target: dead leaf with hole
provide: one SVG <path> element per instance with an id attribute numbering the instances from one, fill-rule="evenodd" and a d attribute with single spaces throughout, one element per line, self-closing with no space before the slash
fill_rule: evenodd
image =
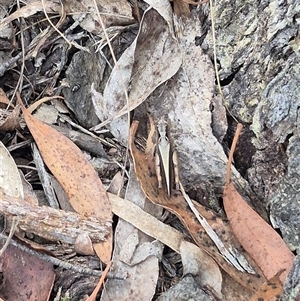
<path id="1" fill-rule="evenodd" d="M 130 144 L 131 152 L 134 162 L 135 169 L 137 176 L 146 195 L 152 202 L 165 208 L 176 215 L 186 227 L 198 246 L 206 252 L 233 278 L 249 290 L 257 291 L 265 280 L 260 270 L 252 259 L 242 249 L 234 237 L 228 224 L 217 215 L 200 204 L 194 203 L 197 209 L 207 220 L 218 235 L 225 245 L 230 245 L 239 251 L 246 259 L 251 266 L 255 270 L 256 274 L 250 274 L 239 271 L 226 261 L 219 252 L 216 246 L 209 237 L 190 210 L 182 195 L 178 192 L 173 190 L 171 197 L 169 198 L 163 189 L 158 189 L 158 185 L 155 172 L 155 160 L 153 155 L 146 154 L 138 150 L 134 144 L 134 137 L 139 123 L 135 120 L 132 124 L 130 132 Z"/>
<path id="2" fill-rule="evenodd" d="M 27 109 L 23 105 L 19 95 L 17 95 L 18 100 L 21 105 L 25 120 L 28 127 L 37 144 L 44 161 L 50 170 L 62 186 L 66 193 L 70 203 L 74 210 L 85 217 L 94 216 L 102 222 L 111 223 L 112 215 L 111 206 L 104 187 L 97 173 L 76 145 L 67 138 L 49 126 L 36 119 L 28 113 Z"/>

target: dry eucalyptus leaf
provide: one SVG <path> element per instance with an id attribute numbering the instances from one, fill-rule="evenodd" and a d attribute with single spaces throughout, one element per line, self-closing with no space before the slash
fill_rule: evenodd
<path id="1" fill-rule="evenodd" d="M 102 183 L 97 173 L 77 146 L 67 138 L 49 126 L 30 115 L 22 103 L 22 109 L 26 123 L 37 144 L 45 163 L 55 176 L 66 192 L 70 202 L 75 211 L 85 216 L 94 216 L 98 218 L 102 221 L 111 222 L 111 206 Z M 21 98 L 17 96 L 20 103 L 21 105 Z"/>
<path id="2" fill-rule="evenodd" d="M 94 0 L 73 1 L 69 0 L 65 2 L 65 7 L 67 14 L 71 14 L 74 20 L 78 21 L 81 27 L 91 33 L 98 34 L 103 31 L 99 19 L 97 12 L 95 8 L 95 3 L 96 3 L 102 18 L 105 28 L 109 28 L 113 26 L 119 26 L 126 25 L 134 23 L 134 19 L 132 15 L 132 10 L 131 6 L 129 2 L 125 0 L 118 0 L 118 2 L 107 0 L 100 0 L 92 1 Z"/>
<path id="3" fill-rule="evenodd" d="M 284 268 L 286 271 L 281 274 L 280 279 L 284 282 L 285 279 L 292 266 L 293 262 L 294 256 L 278 233 L 267 223 L 245 202 L 237 191 L 232 183 L 230 183 L 225 186 L 224 191 L 223 200 L 226 213 L 231 226 L 234 233 L 243 247 L 252 257 L 263 272 L 266 278 L 270 278 Z"/>
<path id="4" fill-rule="evenodd" d="M 213 290 L 214 294 L 219 298 L 222 299 L 222 291 L 221 293 L 222 285 L 222 275 L 219 267 L 215 261 L 205 252 L 202 249 L 195 245 L 186 241 L 181 242 L 180 250 L 183 267 L 183 274 L 192 274 L 199 284 L 203 287 L 206 286 L 209 290 Z"/>
<path id="5" fill-rule="evenodd" d="M 164 18 L 168 25 L 171 33 L 172 32 L 174 35 L 173 30 L 173 12 L 170 3 L 170 1 L 166 0 L 146 0 L 145 2 L 147 3 L 153 8 Z"/>
<path id="6" fill-rule="evenodd" d="M 5 108 L 10 102 L 7 96 L 6 97 L 6 93 L 3 91 L 4 90 L 0 88 L 0 104 L 1 104 L 5 105 L 3 107 Z M 13 105 L 12 106 L 13 108 Z"/>
<path id="7" fill-rule="evenodd" d="M 48 300 L 54 283 L 55 277 L 56 276 L 51 263 L 40 259 L 35 256 L 24 251 L 10 244 L 2 257 L 1 271 L 3 280 L 0 290 L 0 295 L 5 296 L 5 300 L 13 300 L 24 301 L 39 300 L 43 301 Z M 1 243 L 0 247 L 2 247 Z"/>
<path id="8" fill-rule="evenodd" d="M 18 10 L 11 14 L 0 22 L 0 31 L 7 25 L 14 20 L 20 17 L 26 18 L 31 16 L 40 11 L 44 10 L 42 1 L 29 1 L 29 3 Z M 52 12 L 56 12 L 60 10 L 60 6 L 59 1 L 48 0 L 44 0 L 44 6 L 46 10 L 48 13 Z"/>
<path id="9" fill-rule="evenodd" d="M 5 194 L 9 196 L 19 198 L 19 197 L 23 198 L 24 196 L 22 181 L 18 170 L 14 160 L 6 148 L 2 143 L 0 140 L 0 195 Z"/>
<path id="10" fill-rule="evenodd" d="M 6 132 L 9 131 L 14 131 L 19 128 L 20 128 L 20 119 L 19 121 L 20 108 L 21 107 L 17 106 L 12 110 L 14 111 L 8 111 L 0 109 L 0 113 L 3 117 L 4 120 L 0 120 L 0 131 Z"/>
<path id="11" fill-rule="evenodd" d="M 126 221 L 123 216 L 116 213 L 123 218 L 118 221 L 115 233 L 115 247 L 113 257 L 113 263 L 111 272 L 117 275 L 131 275 L 120 282 L 118 279 L 109 279 L 106 284 L 106 289 L 103 291 L 101 300 L 124 300 L 124 296 L 133 300 L 151 300 L 155 293 L 156 284 L 159 270 L 158 265 L 158 258 L 162 258 L 163 244 L 142 232 Z M 154 212 L 162 209 L 153 205 L 149 206 L 149 201 L 145 200 L 145 196 L 141 190 L 139 183 L 131 168 L 130 176 L 125 198 L 131 199 L 132 203 L 127 201 L 128 206 L 122 206 L 122 202 L 118 201 L 118 205 L 123 208 L 125 215 L 129 212 L 127 216 L 134 214 L 133 209 L 137 207 L 142 211 L 141 207 L 154 215 L 161 214 L 161 212 Z M 140 214 L 136 217 L 145 225 L 149 224 Z M 158 227 L 153 229 L 153 234 L 158 231 Z M 162 222 L 157 221 L 157 226 Z M 115 207 L 112 200 L 113 209 Z"/>
<path id="12" fill-rule="evenodd" d="M 26 123 L 37 144 L 45 163 L 62 186 L 66 193 L 70 203 L 76 212 L 86 217 L 93 216 L 110 226 L 111 224 L 112 215 L 111 206 L 107 194 L 101 181 L 92 165 L 88 161 L 79 148 L 67 138 L 49 126 L 34 118 L 26 109 L 22 103 L 18 93 L 17 98 L 21 105 Z M 107 262 L 111 256 L 112 243 L 109 239 L 106 243 L 95 243 L 94 246 L 97 255 L 101 254 L 103 261 Z"/>
<path id="13" fill-rule="evenodd" d="M 154 10 L 150 9 L 145 12 L 143 17 L 138 35 L 133 43 L 123 54 L 118 62 L 118 67 L 114 68 L 108 81 L 103 93 L 103 99 L 99 101 L 93 97 L 93 101 L 98 118 L 103 122 L 101 126 L 109 121 L 115 120 L 109 126 L 112 133 L 117 139 L 126 145 L 128 138 L 128 129 L 127 116 L 121 120 L 117 118 L 132 110 L 142 103 L 158 86 L 165 82 L 177 72 L 181 64 L 181 52 L 177 42 L 173 37 L 164 19 Z M 127 107 L 123 83 L 128 91 L 129 102 Z M 94 127 L 95 130 L 99 127 Z"/>
<path id="14" fill-rule="evenodd" d="M 246 252 L 241 247 L 235 238 L 227 221 L 222 219 L 212 211 L 195 202 L 194 205 L 198 211 L 206 220 L 218 235 L 223 242 L 226 248 L 230 249 L 234 249 L 238 251 L 236 258 L 245 258 L 247 263 L 255 270 L 256 274 L 249 274 L 238 270 L 232 265 L 228 263 L 220 253 L 217 247 L 212 241 L 189 208 L 183 196 L 179 191 L 172 190 L 170 198 L 164 189 L 159 189 L 157 179 L 155 173 L 155 157 L 138 150 L 134 144 L 134 139 L 138 124 L 135 120 L 131 125 L 130 140 L 130 147 L 132 156 L 134 161 L 135 171 L 140 182 L 143 190 L 151 202 L 163 207 L 174 214 L 179 218 L 191 235 L 197 245 L 207 252 L 227 273 L 239 283 L 249 290 L 256 291 L 261 285 L 264 280 L 264 278 L 259 268 Z"/>
<path id="15" fill-rule="evenodd" d="M 113 213 L 142 231 L 150 236 L 151 236 L 160 241 L 175 251 L 179 253 L 180 251 L 180 245 L 185 236 L 177 230 L 161 222 L 151 215 L 142 210 L 141 208 L 127 200 L 125 200 L 113 194 L 108 193 L 109 198 L 112 205 L 112 209 Z"/>
<path id="16" fill-rule="evenodd" d="M 281 300 L 281 298 L 283 290 L 283 286 L 280 280 L 280 276 L 283 271 L 284 270 L 281 270 L 274 276 L 265 282 L 259 290 L 251 299 L 251 301 L 259 301 L 263 300 L 270 301 L 276 301 Z"/>

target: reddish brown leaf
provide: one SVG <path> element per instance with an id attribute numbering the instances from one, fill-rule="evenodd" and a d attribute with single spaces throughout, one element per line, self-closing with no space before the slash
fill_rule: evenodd
<path id="1" fill-rule="evenodd" d="M 281 279 L 284 280 L 292 265 L 294 256 L 292 252 L 288 248 L 285 243 L 276 231 L 267 223 L 245 202 L 237 191 L 232 183 L 230 183 L 225 185 L 223 197 L 224 207 L 231 226 L 235 235 L 243 247 L 251 256 L 262 270 L 266 278 L 270 278 L 279 271 L 286 268 L 286 272 L 281 275 Z"/>
<path id="2" fill-rule="evenodd" d="M 257 293 L 251 298 L 251 301 L 275 301 L 282 300 L 279 298 L 281 298 L 283 290 L 283 286 L 280 280 L 280 275 L 282 274 L 283 270 L 281 270 L 273 277 L 264 283 Z"/>
<path id="3" fill-rule="evenodd" d="M 5 300 L 32 301 L 36 300 L 45 301 L 49 299 L 55 277 L 55 274 L 53 270 L 52 264 L 37 258 L 15 247 L 10 245 L 5 252 L 2 264 L 3 281 L 0 290 L 0 294 Z"/>
<path id="4" fill-rule="evenodd" d="M 38 120 L 31 115 L 24 106 L 19 96 L 18 97 L 24 116 L 27 125 L 38 146 L 44 161 L 48 167 L 64 189 L 68 197 L 70 203 L 76 212 L 85 216 L 95 216 L 102 221 L 111 221 L 112 214 L 111 211 L 111 206 L 104 187 L 95 170 L 82 153 L 80 149 L 70 140 L 49 126 Z"/>
<path id="5" fill-rule="evenodd" d="M 3 116 L 1 121 L 0 119 L 0 131 L 6 132 L 7 131 L 13 131 L 20 128 L 19 120 L 20 108 L 21 107 L 17 106 L 12 110 L 14 111 L 7 111 L 7 117 L 4 113 Z"/>
<path id="6" fill-rule="evenodd" d="M 140 182 L 143 190 L 147 196 L 152 202 L 165 208 L 171 212 L 177 215 L 186 227 L 198 246 L 204 250 L 233 278 L 249 290 L 257 291 L 265 280 L 261 272 L 252 259 L 244 252 L 231 232 L 230 226 L 217 215 L 200 204 L 194 203 L 198 211 L 203 215 L 213 228 L 223 242 L 224 241 L 234 247 L 242 253 L 257 273 L 258 274 L 251 274 L 240 272 L 225 260 L 219 252 L 217 248 L 195 217 L 189 208 L 181 193 L 177 191 L 173 191 L 170 198 L 163 189 L 158 189 L 158 184 L 155 172 L 155 159 L 152 154 L 146 154 L 138 150 L 133 143 L 138 124 L 136 120 L 132 125 L 130 131 L 130 147 L 134 162 L 135 171 Z"/>
<path id="7" fill-rule="evenodd" d="M 268 280 L 270 278 L 284 268 L 285 272 L 280 277 L 283 282 L 291 268 L 294 256 L 277 232 L 254 211 L 243 199 L 230 181 L 230 166 L 235 146 L 237 142 L 238 136 L 243 126 L 239 125 L 231 149 L 227 171 L 227 179 L 223 196 L 224 207 L 231 226 L 234 233 L 243 247 L 250 255 L 261 269 Z"/>
<path id="8" fill-rule="evenodd" d="M 101 276 L 97 285 L 92 293 L 86 300 L 87 301 L 95 301 L 96 299 L 97 294 L 101 287 L 107 275 L 112 264 L 111 260 L 110 262 L 108 262 L 106 267 Z"/>
<path id="9" fill-rule="evenodd" d="M 7 104 L 8 106 L 10 102 L 6 95 L 6 94 L 0 87 L 0 107 L 6 108 L 7 106 Z M 15 107 L 12 104 L 10 105 L 13 107 Z"/>

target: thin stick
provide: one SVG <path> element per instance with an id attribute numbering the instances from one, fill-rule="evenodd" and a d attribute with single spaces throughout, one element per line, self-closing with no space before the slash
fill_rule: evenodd
<path id="1" fill-rule="evenodd" d="M 114 63 L 119 75 L 120 81 L 122 85 L 124 92 L 126 101 L 127 111 L 128 132 L 128 136 L 129 138 L 130 126 L 130 118 L 129 101 L 128 94 L 122 75 L 120 71 L 119 65 L 116 59 L 113 48 L 112 46 L 108 35 L 103 21 L 97 5 L 96 0 L 93 0 L 94 4 L 99 20 L 110 50 Z M 124 158 L 125 163 L 124 166 L 126 166 L 126 163 L 128 159 L 129 153 L 129 140 L 126 147 L 125 160 Z M 126 171 L 122 170 L 122 176 L 124 179 L 125 172 Z M 117 195 L 119 196 L 121 191 L 121 187 L 120 187 Z"/>
<path id="2" fill-rule="evenodd" d="M 112 264 L 112 261 L 110 261 L 107 265 L 101 276 L 101 277 L 97 285 L 94 290 L 90 296 L 90 297 L 87 298 L 86 301 L 95 301 L 97 294 L 101 287 L 101 285 L 102 285 L 109 270 Z"/>
<path id="3" fill-rule="evenodd" d="M 212 1 L 214 0 L 209 0 L 210 6 L 210 10 L 212 29 L 213 48 L 213 51 L 214 65 L 217 82 L 218 87 L 222 100 L 224 106 L 231 116 L 236 122 L 238 122 L 237 120 L 229 110 L 226 104 L 225 105 L 225 100 L 223 92 L 221 87 L 220 80 L 219 72 L 217 66 L 217 62 L 216 45 L 215 30 L 215 26 L 213 12 L 213 5 Z"/>
<path id="4" fill-rule="evenodd" d="M 11 227 L 10 232 L 5 243 L 0 251 L 0 258 L 2 257 L 4 253 L 11 241 L 12 237 L 14 234 L 17 228 L 18 222 L 18 218 L 14 218 L 12 219 L 12 223 Z"/>
<path id="5" fill-rule="evenodd" d="M 53 257 L 46 254 L 40 253 L 36 251 L 18 243 L 15 240 L 11 239 L 10 244 L 27 253 L 31 255 L 35 256 L 40 259 L 48 262 L 54 265 L 59 266 L 65 269 L 71 270 L 78 273 L 90 275 L 99 277 L 100 276 L 102 272 L 97 270 L 93 270 L 79 265 L 69 263 Z M 0 239 L 2 240 L 6 240 L 9 238 L 5 235 L 0 233 Z"/>
<path id="6" fill-rule="evenodd" d="M 238 261 L 232 248 L 227 248 L 213 229 L 204 217 L 198 211 L 189 197 L 186 193 L 182 184 L 179 181 L 179 186 L 182 193 L 190 208 L 205 231 L 214 243 L 220 252 L 222 256 L 228 263 L 232 265 L 238 270 L 242 272 L 245 272 L 246 268 L 247 267 L 243 265 Z M 250 269 L 246 272 L 253 273 L 253 269 Z"/>
<path id="7" fill-rule="evenodd" d="M 226 185 L 228 185 L 230 183 L 231 179 L 230 173 L 231 171 L 231 165 L 233 157 L 233 156 L 237 143 L 239 137 L 243 126 L 241 123 L 238 123 L 234 138 L 232 143 L 228 160 L 227 164 L 226 181 Z"/>

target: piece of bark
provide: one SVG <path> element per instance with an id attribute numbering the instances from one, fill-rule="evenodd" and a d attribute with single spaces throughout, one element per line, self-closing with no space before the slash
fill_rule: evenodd
<path id="1" fill-rule="evenodd" d="M 43 238 L 53 241 L 58 241 L 70 244 L 74 244 L 77 238 L 81 234 L 89 233 L 88 234 L 93 243 L 107 240 L 106 237 L 109 233 L 111 228 L 111 222 L 100 222 L 98 218 L 92 217 L 85 218 L 77 213 L 63 211 L 44 206 L 40 207 L 16 200 L 5 195 L 2 195 L 0 205 L 0 213 L 4 215 L 8 218 L 17 217 L 18 219 L 18 227 L 25 232 L 30 232 Z"/>
<path id="2" fill-rule="evenodd" d="M 76 131 L 72 129 L 62 127 L 53 125 L 50 126 L 55 129 L 67 137 L 72 141 L 81 149 L 83 149 L 90 153 L 94 154 L 103 158 L 108 158 L 108 156 L 105 151 L 99 139 L 94 138 L 86 134 Z"/>

